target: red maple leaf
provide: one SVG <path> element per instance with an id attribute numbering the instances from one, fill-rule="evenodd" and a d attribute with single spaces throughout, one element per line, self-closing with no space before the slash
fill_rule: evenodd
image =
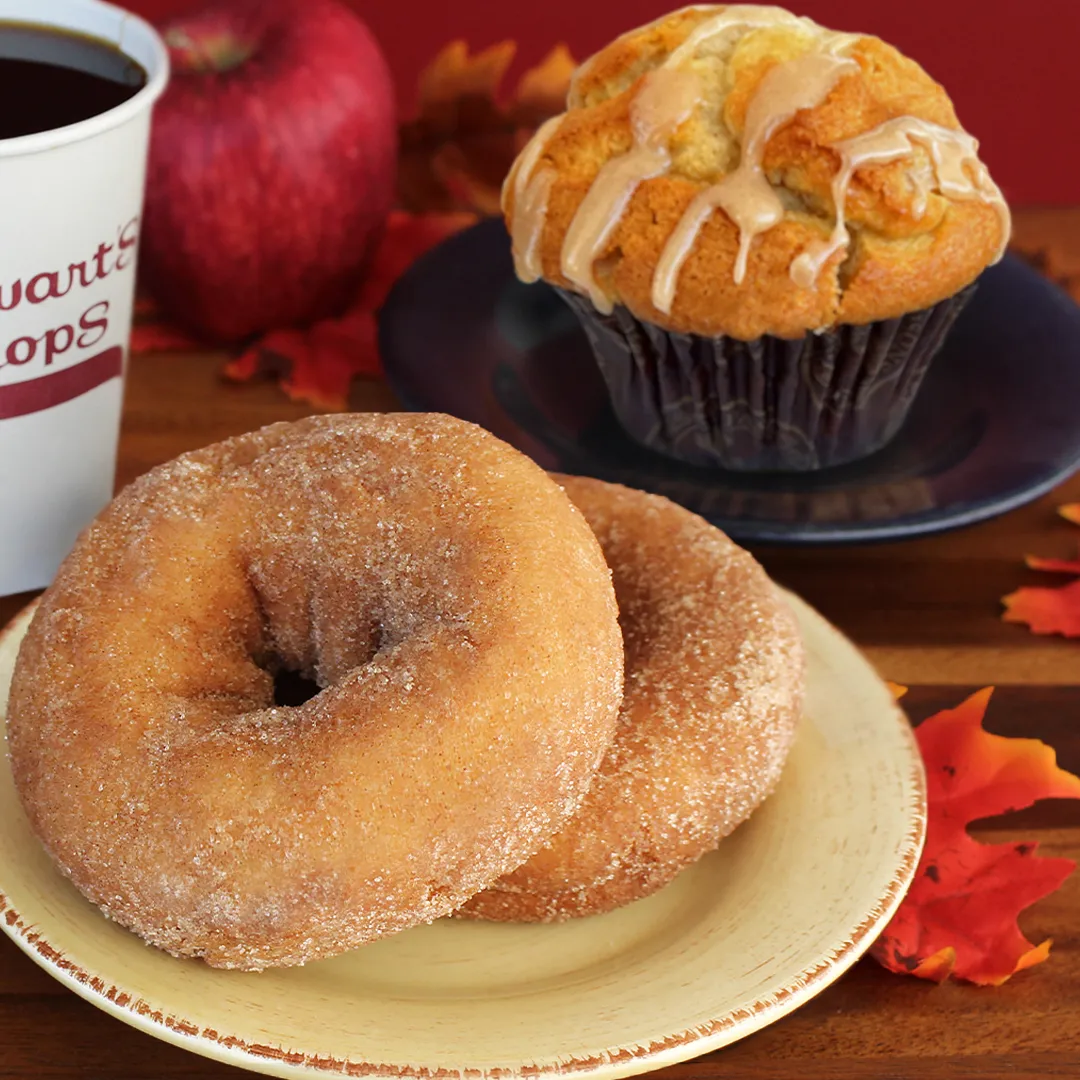
<path id="1" fill-rule="evenodd" d="M 288 397 L 328 410 L 346 409 L 349 385 L 355 376 L 378 376 L 382 369 L 377 346 L 377 313 L 397 278 L 425 251 L 476 220 L 474 215 L 466 213 L 424 214 L 415 215 L 396 210 L 390 216 L 353 305 L 341 316 L 318 321 L 308 328 L 273 330 L 257 340 L 224 368 L 225 377 L 242 382 L 261 374 L 279 378 Z"/>
<path id="2" fill-rule="evenodd" d="M 988 688 L 973 695 L 957 708 L 935 714 L 915 730 L 927 773 L 928 821 L 926 842 L 914 883 L 891 922 L 870 952 L 887 969 L 940 982 L 952 975 L 980 985 L 1000 985 L 1018 971 L 1047 959 L 1049 940 L 1033 946 L 1018 928 L 1017 917 L 1021 911 L 1059 887 L 1076 866 L 1071 859 L 1037 857 L 1035 843 L 981 844 L 968 835 L 967 826 L 972 821 L 1024 808 L 1043 798 L 1080 798 L 1080 778 L 1057 767 L 1054 750 L 1036 739 L 1005 738 L 985 732 L 981 723 L 993 689 Z"/>
<path id="3" fill-rule="evenodd" d="M 395 211 L 390 214 L 365 278 L 351 307 L 341 315 L 319 321 L 304 329 L 289 328 L 270 331 L 250 344 L 244 352 L 227 363 L 223 375 L 235 381 L 246 381 L 261 375 L 278 378 L 288 397 L 327 410 L 346 409 L 349 384 L 356 376 L 379 376 L 382 368 L 377 346 L 377 313 L 397 279 L 425 251 L 476 220 L 475 214 L 461 212 L 417 214 Z M 131 343 L 132 352 L 191 351 L 207 347 L 163 319 L 151 298 L 139 298 Z"/>
<path id="4" fill-rule="evenodd" d="M 137 354 L 152 352 L 195 351 L 208 347 L 166 320 L 154 299 L 146 295 L 141 295 L 136 299 L 130 343 L 131 352 Z"/>
<path id="5" fill-rule="evenodd" d="M 1059 634 L 1069 637 L 1080 637 L 1080 580 L 1060 587 L 1024 587 L 1002 598 L 1002 602 L 1006 609 L 1002 617 L 1004 621 L 1025 624 L 1036 634 Z M 1028 555 L 1025 560 L 1029 568 L 1041 571 L 1080 575 L 1080 556 L 1075 560 L 1051 559 Z M 1060 507 L 1061 516 L 1080 525 L 1080 503 Z"/>

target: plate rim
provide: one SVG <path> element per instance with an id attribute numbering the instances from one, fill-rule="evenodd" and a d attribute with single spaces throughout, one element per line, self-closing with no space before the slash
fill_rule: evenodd
<path id="1" fill-rule="evenodd" d="M 193 1053 L 251 1071 L 283 1077 L 308 1076 L 375 1077 L 388 1080 L 519 1080 L 551 1077 L 614 1080 L 663 1068 L 713 1051 L 753 1034 L 804 1004 L 846 973 L 871 946 L 875 932 L 891 920 L 913 880 L 925 841 L 927 817 L 927 786 L 925 769 L 912 726 L 903 710 L 894 703 L 893 714 L 909 757 L 907 778 L 912 794 L 903 848 L 887 888 L 859 925 L 848 933 L 842 947 L 786 980 L 788 985 L 770 992 L 772 997 L 663 1037 L 643 1048 L 624 1045 L 609 1047 L 589 1057 L 572 1056 L 541 1063 L 531 1062 L 487 1068 L 411 1066 L 326 1057 L 253 1042 L 162 1011 L 70 960 L 12 906 L 0 883 L 0 929 L 35 963 L 90 1004 L 146 1034 Z M 40 596 L 21 609 L 0 630 L 0 651 L 12 637 L 24 634 L 40 602 Z M 801 597 L 782 588 L 787 600 L 857 649 L 851 641 Z"/>
<path id="2" fill-rule="evenodd" d="M 1052 473 L 1000 497 L 990 497 L 949 504 L 956 509 L 921 511 L 898 521 L 868 525 L 857 523 L 839 528 L 831 524 L 787 526 L 781 521 L 770 522 L 704 514 L 705 518 L 740 543 L 796 547 L 898 542 L 918 539 L 976 525 L 1003 515 L 1037 500 L 1080 470 L 1080 443 L 1079 439 L 1070 459 Z M 484 218 L 449 236 L 421 255 L 395 283 L 379 312 L 377 330 L 381 355 L 384 359 L 384 378 L 403 406 L 410 411 L 442 411 L 437 401 L 422 401 L 413 394 L 410 379 L 402 380 L 394 360 L 395 350 L 387 347 L 391 317 L 407 291 L 444 249 L 455 244 L 464 246 L 474 237 L 503 228 L 501 217 Z M 1059 301 L 1064 300 L 1072 305 L 1072 299 L 1055 283 L 1036 271 L 1011 249 L 1003 259 L 1019 271 L 1030 273 Z"/>

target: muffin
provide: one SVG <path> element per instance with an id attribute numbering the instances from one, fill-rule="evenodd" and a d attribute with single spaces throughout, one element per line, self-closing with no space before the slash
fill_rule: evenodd
<path id="1" fill-rule="evenodd" d="M 1008 206 L 977 155 L 978 143 L 961 128 L 947 93 L 915 63 L 876 37 L 834 32 L 774 6 L 729 5 L 688 7 L 621 36 L 583 64 L 572 79 L 567 111 L 543 124 L 515 161 L 504 186 L 503 204 L 519 278 L 551 282 L 579 314 L 607 383 L 616 415 L 631 436 L 652 449 L 693 464 L 736 469 L 811 470 L 860 458 L 882 447 L 899 429 L 931 359 L 984 269 L 1002 256 L 1010 231 Z"/>

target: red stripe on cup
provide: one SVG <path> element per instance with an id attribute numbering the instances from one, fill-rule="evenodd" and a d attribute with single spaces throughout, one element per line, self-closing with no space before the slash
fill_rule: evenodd
<path id="1" fill-rule="evenodd" d="M 44 410 L 71 400 L 122 374 L 123 354 L 121 346 L 114 346 L 74 366 L 48 374 L 39 378 L 5 386 L 0 385 L 0 421 Z"/>

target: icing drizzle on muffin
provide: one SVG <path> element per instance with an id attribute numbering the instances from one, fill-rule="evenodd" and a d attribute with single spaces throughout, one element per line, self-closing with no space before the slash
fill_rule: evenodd
<path id="1" fill-rule="evenodd" d="M 1002 220 L 1003 238 L 995 262 L 1003 255 L 1011 227 L 1010 213 L 999 189 L 977 155 L 978 141 L 966 132 L 949 129 L 911 115 L 891 119 L 863 134 L 833 145 L 841 156 L 841 164 L 833 178 L 832 193 L 837 221 L 828 242 L 814 244 L 792 261 L 791 278 L 801 286 L 811 288 L 826 261 L 837 251 L 847 248 L 849 237 L 845 223 L 846 196 L 854 173 L 863 165 L 888 163 L 912 155 L 915 143 L 922 144 L 931 155 L 934 180 L 941 191 L 958 199 L 978 198 L 994 206 Z M 919 186 L 919 204 L 924 206 L 929 190 L 929 179 L 918 173 L 909 173 L 909 177 Z"/>
<path id="2" fill-rule="evenodd" d="M 651 303 L 659 311 L 670 315 L 677 291 L 679 275 L 708 219 L 720 208 L 738 228 L 739 248 L 733 271 L 735 285 L 743 284 L 754 239 L 783 221 L 788 210 L 762 164 L 768 141 L 801 111 L 821 105 L 843 78 L 860 74 L 860 66 L 847 53 L 863 36 L 834 32 L 776 6 L 730 5 L 724 7 L 696 6 L 685 11 L 709 14 L 657 65 L 638 79 L 630 105 L 632 147 L 603 164 L 565 232 L 560 255 L 561 275 L 589 297 L 599 312 L 610 313 L 614 303 L 595 278 L 594 265 L 640 182 L 668 173 L 672 164 L 671 142 L 680 126 L 705 102 L 693 64 L 704 56 L 731 50 L 746 34 L 773 27 L 791 28 L 807 38 L 809 49 L 770 68 L 750 98 L 745 115 L 739 164 L 716 182 L 700 189 L 662 247 L 652 279 Z M 915 209 L 921 214 L 932 190 L 956 200 L 977 199 L 994 207 L 1003 225 L 997 259 L 1002 255 L 1010 230 L 1009 210 L 978 154 L 978 142 L 968 134 L 906 114 L 831 146 L 840 159 L 830 187 L 836 221 L 827 240 L 812 241 L 790 262 L 789 275 L 798 287 L 811 290 L 831 257 L 848 249 L 850 236 L 846 223 L 846 201 L 852 179 L 863 166 L 912 159 L 907 175 L 916 196 Z M 541 274 L 539 245 L 557 172 L 541 162 L 566 113 L 545 122 L 521 153 L 504 186 L 504 209 L 508 209 L 516 270 L 522 281 L 535 281 Z M 597 59 L 593 56 L 580 67 L 571 86 L 570 101 L 580 100 L 579 85 Z M 929 168 L 914 156 L 918 145 L 930 156 Z"/>
<path id="3" fill-rule="evenodd" d="M 738 167 L 717 183 L 699 193 L 683 215 L 662 252 L 653 281 L 653 303 L 659 310 L 670 311 L 680 270 L 706 220 L 719 206 L 739 228 L 740 244 L 733 275 L 736 285 L 744 281 L 750 246 L 757 235 L 779 223 L 786 214 L 783 203 L 766 177 L 762 163 L 767 143 L 775 131 L 801 110 L 821 103 L 842 75 L 858 70 L 857 63 L 828 50 L 808 52 L 788 62 L 775 65 L 764 78 L 747 111 L 742 153 Z"/>
<path id="4" fill-rule="evenodd" d="M 697 76 L 688 70 L 663 66 L 643 76 L 641 85 L 630 105 L 630 119 L 635 143 L 630 151 L 605 162 L 577 211 L 562 247 L 561 260 L 562 272 L 571 281 L 586 291 L 599 310 L 611 311 L 611 303 L 593 275 L 593 266 L 608 236 L 621 217 L 632 195 L 641 181 L 666 172 L 671 164 L 669 145 L 671 137 L 692 112 L 700 96 L 700 84 Z"/>

